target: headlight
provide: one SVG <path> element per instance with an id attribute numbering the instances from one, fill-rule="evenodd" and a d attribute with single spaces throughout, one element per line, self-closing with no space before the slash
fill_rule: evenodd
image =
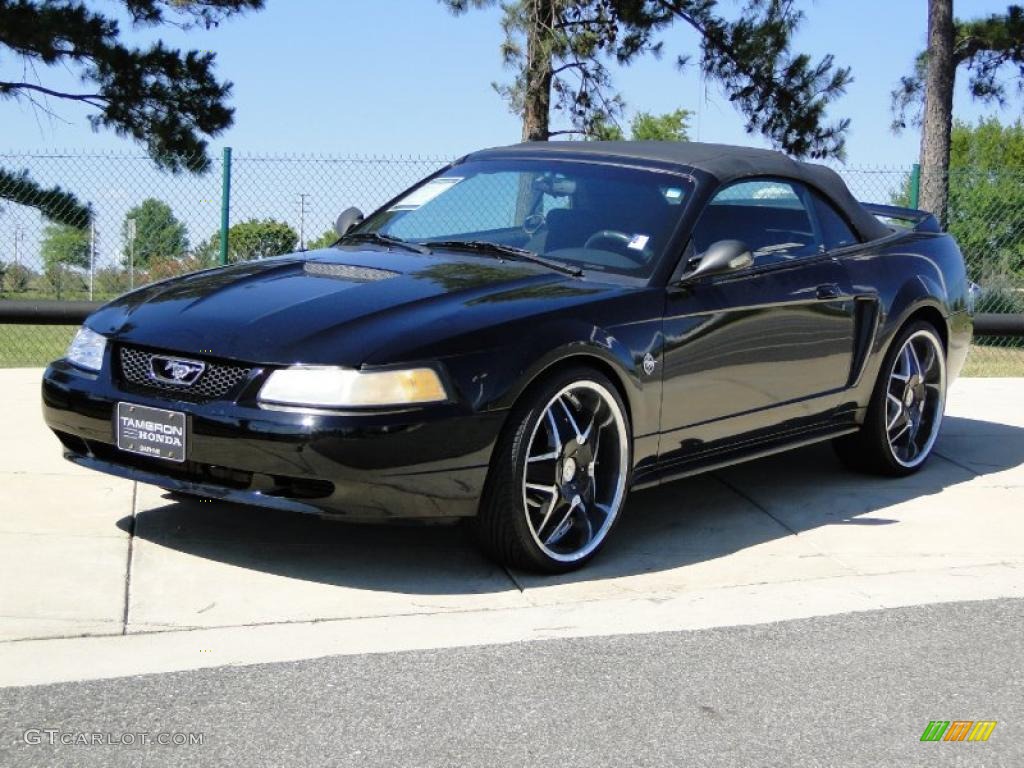
<path id="1" fill-rule="evenodd" d="M 343 407 L 393 406 L 442 402 L 449 398 L 436 371 L 430 368 L 419 368 L 379 371 L 362 371 L 332 367 L 294 367 L 273 372 L 261 389 L 258 400 L 263 403 L 304 406 Z"/>
<path id="2" fill-rule="evenodd" d="M 102 365 L 106 342 L 106 338 L 100 334 L 88 328 L 83 325 L 77 332 L 70 344 L 65 356 L 68 361 L 82 368 L 94 371 L 99 371 Z"/>

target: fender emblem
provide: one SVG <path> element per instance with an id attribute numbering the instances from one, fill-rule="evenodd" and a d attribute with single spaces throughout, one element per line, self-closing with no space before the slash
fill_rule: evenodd
<path id="1" fill-rule="evenodd" d="M 646 375 L 650 375 L 654 373 L 656 366 L 656 361 L 651 353 L 646 353 L 643 358 L 642 365 L 643 371 Z"/>

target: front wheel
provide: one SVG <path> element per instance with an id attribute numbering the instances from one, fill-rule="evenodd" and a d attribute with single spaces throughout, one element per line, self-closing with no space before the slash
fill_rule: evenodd
<path id="1" fill-rule="evenodd" d="M 935 328 L 929 323 L 921 321 L 911 324 L 901 331 L 885 359 L 861 431 L 835 441 L 836 452 L 845 463 L 854 468 L 892 476 L 905 476 L 917 471 L 929 457 L 939 433 L 944 411 L 946 392 L 946 366 L 944 346 Z"/>
<path id="2" fill-rule="evenodd" d="M 481 547 L 493 558 L 506 565 L 550 573 L 566 572 L 581 566 L 598 552 L 618 519 L 626 497 L 632 463 L 632 449 L 628 419 L 620 394 L 606 376 L 584 367 L 559 372 L 534 389 L 511 411 L 509 424 L 497 445 L 475 525 Z"/>

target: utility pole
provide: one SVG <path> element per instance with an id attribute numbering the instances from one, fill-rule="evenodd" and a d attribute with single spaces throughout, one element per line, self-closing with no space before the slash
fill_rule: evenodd
<path id="1" fill-rule="evenodd" d="M 299 244 L 299 251 L 306 251 L 306 246 L 304 236 L 304 223 L 305 217 L 306 199 L 310 196 L 305 193 L 299 193 L 300 203 L 300 221 Z"/>
<path id="2" fill-rule="evenodd" d="M 126 219 L 127 227 L 127 232 L 129 240 L 129 272 L 130 290 L 134 290 L 134 251 L 136 235 L 136 221 L 134 217 Z"/>
<path id="3" fill-rule="evenodd" d="M 90 214 L 90 246 L 89 269 L 89 300 L 92 301 L 94 297 L 94 277 L 95 265 L 96 243 L 96 232 L 95 217 L 92 210 L 92 206 L 90 202 L 89 206 Z"/>
<path id="4" fill-rule="evenodd" d="M 14 265 L 17 266 L 20 264 L 20 245 L 24 237 L 24 231 L 20 226 L 15 228 L 14 235 Z"/>

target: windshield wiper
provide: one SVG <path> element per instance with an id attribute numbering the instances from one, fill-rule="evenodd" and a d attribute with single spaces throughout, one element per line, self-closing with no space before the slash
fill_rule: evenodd
<path id="1" fill-rule="evenodd" d="M 430 254 L 429 248 L 418 244 L 409 242 L 401 238 L 376 232 L 357 232 L 355 233 L 347 234 L 340 238 L 343 241 L 348 240 L 358 242 L 370 242 L 397 247 L 414 252 L 422 254 Z"/>
<path id="2" fill-rule="evenodd" d="M 487 241 L 475 240 L 444 240 L 426 242 L 426 247 L 434 248 L 457 249 L 483 253 L 489 253 L 499 257 L 506 256 L 512 259 L 527 261 L 545 266 L 553 270 L 577 277 L 583 275 L 583 269 L 576 267 L 572 267 L 557 261 L 548 259 L 532 251 L 512 246 Z"/>

